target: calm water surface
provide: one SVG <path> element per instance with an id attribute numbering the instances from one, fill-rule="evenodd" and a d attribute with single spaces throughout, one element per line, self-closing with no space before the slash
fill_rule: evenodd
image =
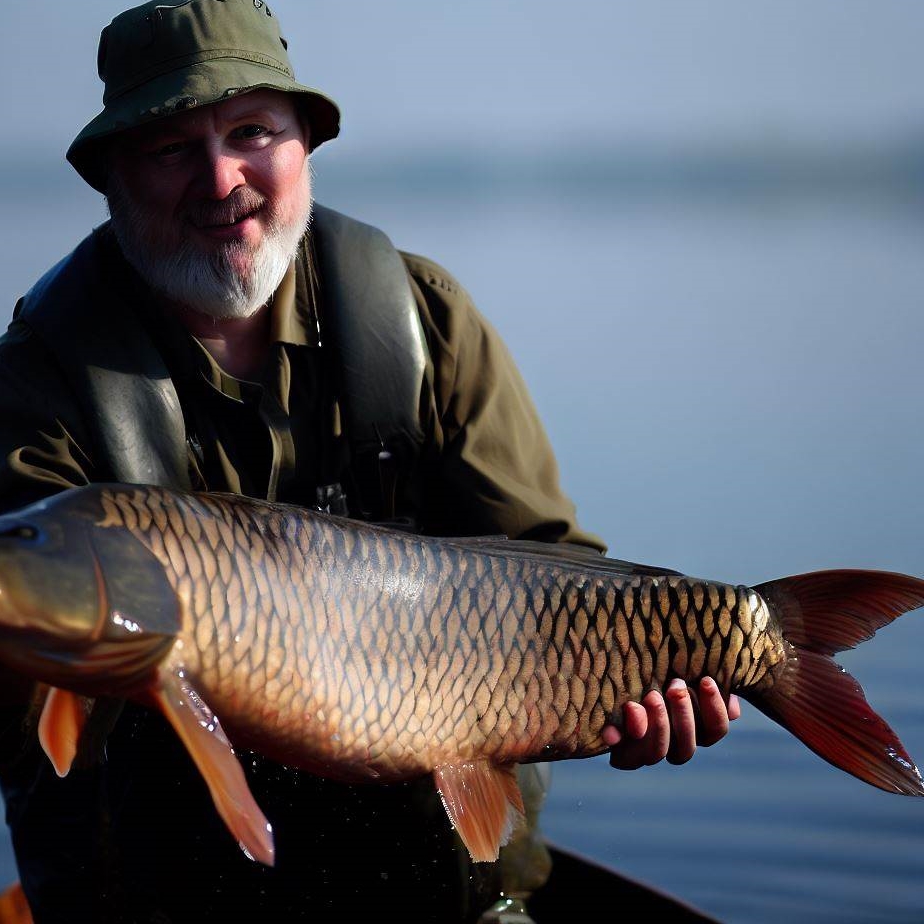
<path id="1" fill-rule="evenodd" d="M 744 584 L 826 567 L 876 567 L 924 575 L 924 502 L 921 495 L 924 313 L 924 211 L 898 196 L 849 199 L 753 196 L 741 201 L 667 195 L 648 201 L 612 189 L 568 194 L 538 188 L 513 195 L 499 189 L 472 196 L 367 195 L 346 177 L 326 179 L 321 165 L 319 199 L 386 228 L 399 246 L 435 257 L 457 274 L 506 339 L 528 381 L 559 456 L 563 478 L 585 525 L 607 538 L 612 554 Z M 557 764 L 544 827 L 552 837 L 692 902 L 727 922 L 924 921 L 924 801 L 883 794 L 828 766 L 747 705 L 730 738 L 682 768 L 662 766 L 628 774 L 612 771 L 602 759 Z M 103 216 L 95 199 L 67 181 L 49 177 L 37 202 L 0 187 L 15 232 L 0 255 L 0 285 L 8 302 Z M 920 611 L 901 620 L 842 661 L 862 682 L 872 703 L 899 732 L 910 752 L 924 761 L 924 683 L 917 663 L 924 646 L 924 620 Z M 8 850 L 2 874 L 16 876 Z"/>

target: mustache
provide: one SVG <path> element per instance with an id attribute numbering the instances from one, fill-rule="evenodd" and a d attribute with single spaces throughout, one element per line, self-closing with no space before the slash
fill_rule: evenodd
<path id="1" fill-rule="evenodd" d="M 197 227 L 231 224 L 250 214 L 264 208 L 267 198 L 249 187 L 239 187 L 221 201 L 203 200 L 184 209 L 184 217 Z"/>

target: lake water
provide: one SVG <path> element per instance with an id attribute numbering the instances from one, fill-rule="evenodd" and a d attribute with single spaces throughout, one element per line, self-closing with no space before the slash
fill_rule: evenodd
<path id="1" fill-rule="evenodd" d="M 924 206 L 915 184 L 814 192 L 798 184 L 740 184 L 731 188 L 649 183 L 641 191 L 627 179 L 555 183 L 541 177 L 511 182 L 453 182 L 452 164 L 421 177 L 398 169 L 390 180 L 319 162 L 318 196 L 324 202 L 385 228 L 400 247 L 430 255 L 453 270 L 505 337 L 532 389 L 584 524 L 606 538 L 613 555 L 672 567 L 693 574 L 747 584 L 826 567 L 873 567 L 924 575 L 924 501 L 922 497 L 924 393 L 924 259 Z M 727 740 L 680 768 L 665 765 L 631 773 L 611 771 L 604 760 L 558 763 L 544 822 L 549 836 L 693 903 L 728 923 L 924 921 L 924 802 L 881 793 L 832 768 L 748 705 Z M 37 168 L 16 187 L 0 187 L 10 233 L 0 258 L 0 287 L 9 302 L 104 215 L 97 201 L 61 172 Z M 920 612 L 905 617 L 841 660 L 863 684 L 871 701 L 919 759 L 924 759 L 924 684 L 918 664 L 924 645 L 924 619 Z M 8 850 L 0 874 L 15 877 Z"/>

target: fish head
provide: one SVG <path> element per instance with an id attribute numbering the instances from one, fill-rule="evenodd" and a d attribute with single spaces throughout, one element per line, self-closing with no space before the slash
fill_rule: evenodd
<path id="1" fill-rule="evenodd" d="M 159 560 L 121 524 L 105 521 L 95 486 L 69 491 L 0 517 L 0 661 L 25 676 L 91 696 L 101 694 L 122 695 L 142 686 L 172 645 L 180 626 L 180 605 Z"/>

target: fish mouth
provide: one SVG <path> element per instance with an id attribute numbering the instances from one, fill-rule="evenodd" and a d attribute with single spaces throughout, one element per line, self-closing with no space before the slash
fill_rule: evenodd
<path id="1" fill-rule="evenodd" d="M 16 673 L 88 696 L 128 696 L 147 687 L 156 668 L 173 646 L 175 636 L 151 635 L 114 641 L 95 641 L 81 646 L 62 639 L 59 644 L 51 643 L 47 635 L 28 630 L 6 632 L 0 651 L 0 661 Z"/>

